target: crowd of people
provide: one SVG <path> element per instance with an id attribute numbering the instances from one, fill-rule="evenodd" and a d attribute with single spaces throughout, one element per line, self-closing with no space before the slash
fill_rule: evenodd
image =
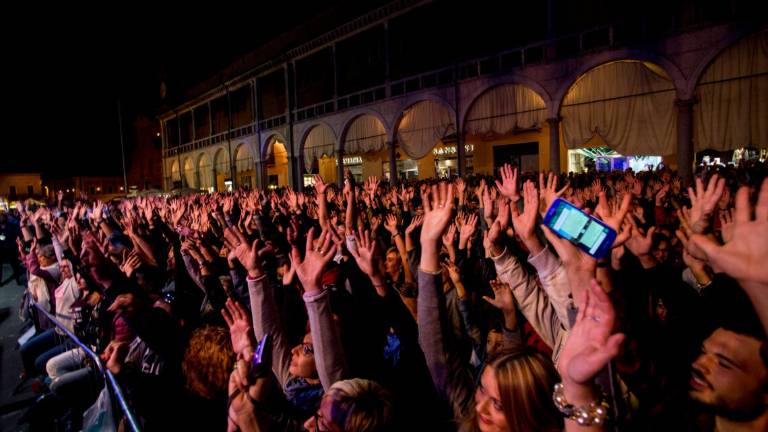
<path id="1" fill-rule="evenodd" d="M 21 312 L 35 324 L 36 334 L 20 347 L 25 379 L 37 379 L 42 397 L 33 420 L 49 426 L 66 418 L 76 430 L 102 390 L 103 377 L 81 349 L 37 309 L 42 308 L 96 352 L 117 379 L 141 427 L 146 430 L 315 431 L 461 430 L 500 431 L 661 430 L 768 431 L 768 264 L 768 186 L 765 163 L 700 172 L 688 188 L 672 170 L 573 174 L 520 173 L 506 164 L 496 176 L 414 181 L 391 185 L 373 177 L 358 185 L 348 173 L 341 189 L 316 175 L 313 186 L 300 193 L 290 188 L 119 200 L 107 203 L 59 195 L 57 203 L 39 207 L 20 205 L 0 217 L 4 260 L 14 264 L 15 277 L 27 277 L 27 304 Z M 609 254 L 598 260 L 542 225 L 542 216 L 558 197 L 570 202 L 618 232 Z M 115 421 L 125 427 L 121 411 L 115 408 Z"/>

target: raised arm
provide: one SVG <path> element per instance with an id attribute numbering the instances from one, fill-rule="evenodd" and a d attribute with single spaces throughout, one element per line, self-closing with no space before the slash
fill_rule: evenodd
<path id="1" fill-rule="evenodd" d="M 277 307 L 274 299 L 272 290 L 267 283 L 267 276 L 261 267 L 256 241 L 249 242 L 242 233 L 233 228 L 227 228 L 225 232 L 225 242 L 248 272 L 247 283 L 249 292 L 254 334 L 257 340 L 261 340 L 267 334 L 271 335 L 273 341 L 272 350 L 272 369 L 283 389 L 289 378 L 289 370 L 291 358 L 290 349 L 285 339 Z"/>
<path id="2" fill-rule="evenodd" d="M 322 274 L 332 257 L 336 254 L 337 248 L 334 244 L 332 234 L 327 231 L 323 231 L 318 239 L 317 246 L 313 248 L 314 238 L 312 227 L 307 234 L 306 248 L 303 260 L 298 248 L 293 248 L 291 254 L 292 263 L 296 268 L 296 273 L 300 280 L 305 291 L 304 298 L 307 308 L 315 355 L 315 360 L 320 381 L 326 391 L 336 382 L 345 378 L 347 373 L 346 360 L 337 327 L 332 317 L 331 310 L 329 292 L 323 289 L 321 285 Z"/>

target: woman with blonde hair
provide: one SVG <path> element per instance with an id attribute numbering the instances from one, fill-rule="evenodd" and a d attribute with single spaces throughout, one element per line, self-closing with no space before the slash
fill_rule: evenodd
<path id="1" fill-rule="evenodd" d="M 561 350 L 558 363 L 559 377 L 552 362 L 540 354 L 523 349 L 511 354 L 504 353 L 492 360 L 483 368 L 479 384 L 474 388 L 471 371 L 451 349 L 450 338 L 451 332 L 447 331 L 441 269 L 438 252 L 440 239 L 452 217 L 453 191 L 448 184 L 432 185 L 432 201 L 427 193 L 423 198 L 425 213 L 421 236 L 422 250 L 419 272 L 418 323 L 420 344 L 433 381 L 441 397 L 450 405 L 454 417 L 463 431 L 537 431 L 574 430 L 600 430 L 608 412 L 604 400 L 597 399 L 591 380 L 617 354 L 623 335 L 611 335 L 615 316 L 610 301 L 594 281 L 581 306 L 576 322 Z"/>

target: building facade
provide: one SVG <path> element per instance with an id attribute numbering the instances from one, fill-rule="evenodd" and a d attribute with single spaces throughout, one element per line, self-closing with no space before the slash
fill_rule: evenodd
<path id="1" fill-rule="evenodd" d="M 43 187 L 41 173 L 4 173 L 0 175 L 0 196 L 10 201 L 23 200 L 30 198 L 34 198 L 38 199 L 45 196 L 45 191 Z"/>
<path id="2" fill-rule="evenodd" d="M 437 2 L 396 1 L 358 18 L 263 63 L 256 64 L 161 115 L 164 189 L 189 188 L 220 192 L 235 187 L 305 186 L 314 172 L 336 182 L 347 167 L 361 180 L 373 175 L 391 180 L 489 173 L 509 161 L 526 171 L 643 168 L 661 163 L 678 169 L 687 180 L 705 152 L 714 152 L 730 162 L 745 157 L 765 158 L 768 144 L 768 32 L 765 19 L 748 4 L 732 0 L 715 4 L 715 11 L 684 2 L 669 11 L 668 20 L 656 13 L 625 19 L 618 13 L 575 27 L 556 10 L 567 6 L 556 1 L 545 2 L 546 7 L 529 11 L 531 18 L 505 16 L 509 25 L 529 20 L 523 39 L 511 28 L 505 40 L 503 27 L 485 36 L 492 42 L 502 38 L 501 46 L 464 47 L 472 44 L 465 28 L 443 41 L 425 21 L 467 20 L 455 6 Z M 507 14 L 498 6 L 483 4 L 466 13 L 475 18 Z"/>

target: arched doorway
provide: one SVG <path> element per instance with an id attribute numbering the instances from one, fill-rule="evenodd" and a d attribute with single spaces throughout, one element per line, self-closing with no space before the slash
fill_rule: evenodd
<path id="1" fill-rule="evenodd" d="M 383 177 L 384 173 L 382 164 L 386 165 L 386 150 L 387 134 L 383 122 L 377 117 L 371 114 L 363 114 L 351 120 L 347 125 L 343 134 L 342 146 L 344 150 L 345 169 L 350 169 L 358 182 L 372 176 Z"/>
<path id="2" fill-rule="evenodd" d="M 593 165 L 596 169 L 605 171 L 630 168 L 637 170 L 655 167 L 666 157 L 674 160 L 676 152 L 676 112 L 675 105 L 676 91 L 673 81 L 663 68 L 655 64 L 636 60 L 621 60 L 600 65 L 590 70 L 578 78 L 565 95 L 561 109 L 563 142 L 568 151 L 568 171 L 580 172 Z"/>
<path id="3" fill-rule="evenodd" d="M 231 180 L 230 161 L 229 154 L 226 149 L 222 148 L 216 151 L 214 158 L 214 178 L 216 191 L 225 191 L 231 188 L 232 185 Z"/>
<path id="4" fill-rule="evenodd" d="M 237 185 L 238 187 L 250 190 L 255 186 L 255 167 L 253 159 L 247 145 L 243 143 L 236 148 L 235 155 L 235 168 L 237 179 Z"/>
<path id="5" fill-rule="evenodd" d="M 201 153 L 199 157 L 197 162 L 197 166 L 199 181 L 199 188 L 207 192 L 213 192 L 214 188 L 213 176 L 212 167 L 210 161 L 208 157 L 205 153 Z"/>
<path id="6" fill-rule="evenodd" d="M 431 100 L 424 100 L 414 104 L 404 110 L 396 127 L 396 155 L 404 153 L 408 159 L 396 161 L 399 178 L 414 178 L 445 177 L 458 173 L 457 152 L 446 152 L 442 150 L 456 148 L 456 130 L 451 112 L 444 104 Z M 433 153 L 433 149 L 440 150 Z"/>
<path id="7" fill-rule="evenodd" d="M 181 177 L 180 168 L 178 160 L 173 160 L 171 167 L 171 173 L 170 180 L 169 189 L 175 189 L 181 187 Z"/>
<path id="8" fill-rule="evenodd" d="M 184 161 L 184 174 L 186 183 L 186 187 L 195 189 L 198 188 L 198 177 L 196 169 L 191 157 L 187 157 Z"/>
<path id="9" fill-rule="evenodd" d="M 312 184 L 310 178 L 312 174 L 318 174 L 322 176 L 325 182 L 332 183 L 337 180 L 337 168 L 336 141 L 332 130 L 326 124 L 318 124 L 310 129 L 304 141 L 302 148 L 302 153 L 304 161 L 304 186 Z"/>
<path id="10" fill-rule="evenodd" d="M 268 188 L 275 188 L 289 185 L 288 176 L 288 153 L 283 139 L 277 135 L 274 135 L 268 139 L 265 154 L 265 164 L 267 180 L 266 184 Z"/>
<path id="11" fill-rule="evenodd" d="M 546 119 L 546 103 L 540 94 L 525 85 L 508 83 L 493 87 L 478 96 L 471 104 L 464 122 L 465 150 L 467 157 L 467 167 L 472 166 L 472 172 L 482 174 L 493 174 L 497 168 L 505 163 L 516 165 L 523 171 L 536 171 L 546 168 L 549 135 L 542 130 Z"/>
<path id="12" fill-rule="evenodd" d="M 739 163 L 743 160 L 768 159 L 768 29 L 741 40 L 718 55 L 704 72 L 699 80 L 695 91 L 698 102 L 693 107 L 694 132 L 693 136 L 694 148 L 697 153 L 697 163 L 716 163 L 716 157 L 723 163 Z"/>

